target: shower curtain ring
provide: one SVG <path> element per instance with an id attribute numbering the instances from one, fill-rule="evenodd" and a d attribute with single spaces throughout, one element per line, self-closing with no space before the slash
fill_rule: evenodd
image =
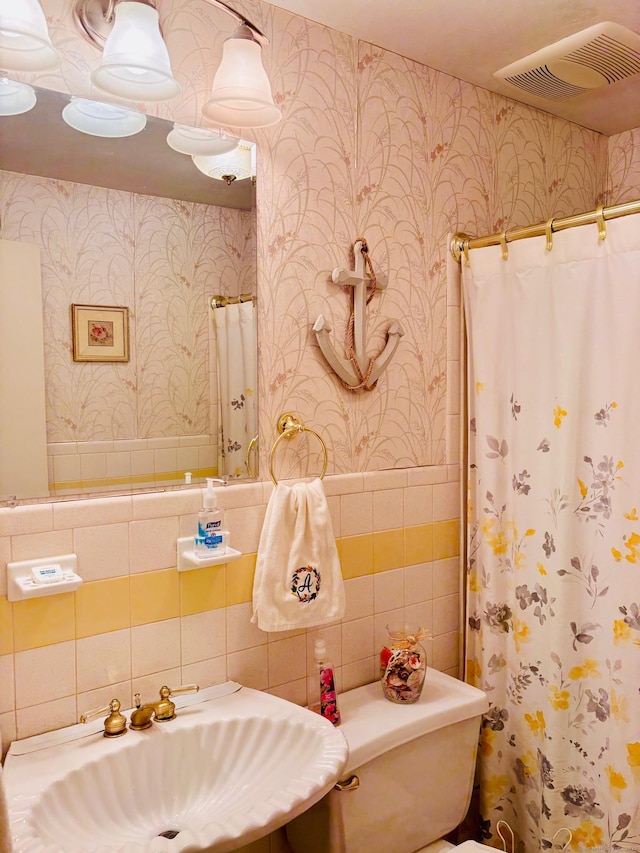
<path id="1" fill-rule="evenodd" d="M 502 256 L 504 260 L 508 259 L 507 235 L 506 229 L 500 234 L 500 244 L 502 248 Z"/>
<path id="2" fill-rule="evenodd" d="M 599 240 L 604 241 L 607 235 L 607 230 L 604 215 L 604 209 L 602 205 L 601 205 L 596 208 L 596 220 L 598 228 Z"/>
<path id="3" fill-rule="evenodd" d="M 462 246 L 464 258 L 465 266 L 468 267 L 470 266 L 469 250 L 470 238 L 466 238 L 463 242 Z"/>
<path id="4" fill-rule="evenodd" d="M 547 221 L 545 225 L 546 245 L 546 251 L 548 252 L 552 251 L 553 247 L 553 223 L 554 219 L 550 217 Z"/>

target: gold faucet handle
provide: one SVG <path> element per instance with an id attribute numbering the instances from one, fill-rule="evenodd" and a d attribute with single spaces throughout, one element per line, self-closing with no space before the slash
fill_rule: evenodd
<path id="1" fill-rule="evenodd" d="M 91 710 L 86 712 L 80 716 L 80 722 L 84 724 L 104 714 L 109 714 L 104 722 L 104 737 L 117 737 L 126 733 L 127 721 L 125 716 L 120 713 L 121 704 L 118 699 L 113 699 L 107 706 Z"/>
<path id="2" fill-rule="evenodd" d="M 170 688 L 165 685 L 160 688 L 160 700 L 155 705 L 155 719 L 161 722 L 170 720 L 175 717 L 175 704 L 171 701 L 169 697 L 189 693 L 199 692 L 199 686 L 195 684 L 190 685 L 186 685 L 174 688 Z"/>
<path id="3" fill-rule="evenodd" d="M 162 697 L 162 690 L 169 690 L 168 696 L 174 696 L 191 693 L 195 693 L 199 692 L 199 685 L 195 684 L 186 685 L 175 688 L 169 688 L 163 687 L 160 694 Z"/>

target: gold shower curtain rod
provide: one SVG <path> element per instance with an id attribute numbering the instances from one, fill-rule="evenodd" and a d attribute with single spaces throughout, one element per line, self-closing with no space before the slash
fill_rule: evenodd
<path id="1" fill-rule="evenodd" d="M 211 308 L 214 309 L 225 307 L 230 304 L 237 304 L 255 300 L 254 296 L 250 293 L 242 293 L 236 297 L 228 297 L 221 295 L 215 295 L 211 297 L 210 304 Z"/>
<path id="2" fill-rule="evenodd" d="M 546 222 L 522 227 L 517 227 L 495 234 L 478 237 L 471 237 L 463 233 L 456 233 L 451 240 L 450 249 L 452 256 L 459 264 L 463 255 L 471 249 L 482 248 L 494 245 L 502 245 L 505 258 L 507 243 L 526 238 L 546 235 L 548 247 L 551 248 L 551 233 L 578 226 L 590 224 L 598 224 L 601 238 L 606 236 L 605 220 L 617 218 L 631 214 L 640 213 L 640 200 L 607 207 L 601 206 L 592 211 L 561 218 L 552 218 Z"/>

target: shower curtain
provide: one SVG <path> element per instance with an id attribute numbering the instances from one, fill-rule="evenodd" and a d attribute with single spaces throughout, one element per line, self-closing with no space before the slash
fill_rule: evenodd
<path id="1" fill-rule="evenodd" d="M 596 225 L 577 227 L 555 234 L 550 252 L 541 236 L 509 244 L 506 261 L 499 246 L 473 250 L 462 264 L 468 351 L 468 487 L 466 657 L 466 679 L 487 692 L 491 706 L 482 723 L 478 762 L 482 840 L 502 849 L 495 825 L 504 819 L 516 833 L 518 852 L 560 849 L 572 838 L 567 849 L 579 851 L 640 851 L 640 382 L 640 215 L 608 221 L 606 239 L 600 239 Z"/>
<path id="2" fill-rule="evenodd" d="M 225 474 L 232 478 L 247 475 L 247 455 L 250 443 L 257 433 L 257 353 L 256 308 L 251 300 L 216 308 L 213 312 L 216 335 L 216 345 L 218 368 L 219 453 L 218 464 L 219 475 Z"/>

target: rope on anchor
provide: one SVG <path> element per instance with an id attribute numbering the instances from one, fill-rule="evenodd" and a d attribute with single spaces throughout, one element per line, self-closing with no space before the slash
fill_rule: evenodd
<path id="1" fill-rule="evenodd" d="M 347 355 L 353 366 L 359 381 L 358 385 L 352 386 L 343 380 L 341 380 L 344 387 L 348 390 L 354 392 L 363 389 L 371 392 L 377 383 L 368 388 L 368 383 L 376 361 L 385 349 L 386 344 L 383 344 L 378 353 L 369 360 L 366 371 L 361 370 L 355 351 L 354 331 L 355 319 L 353 300 L 346 332 L 347 338 Z M 375 294 L 377 283 L 375 271 L 369 253 L 367 241 L 364 237 L 358 237 L 354 242 L 354 247 L 357 242 L 361 242 L 361 247 L 365 268 L 369 273 L 370 278 L 367 287 L 368 294 L 365 307 L 369 305 Z"/>

